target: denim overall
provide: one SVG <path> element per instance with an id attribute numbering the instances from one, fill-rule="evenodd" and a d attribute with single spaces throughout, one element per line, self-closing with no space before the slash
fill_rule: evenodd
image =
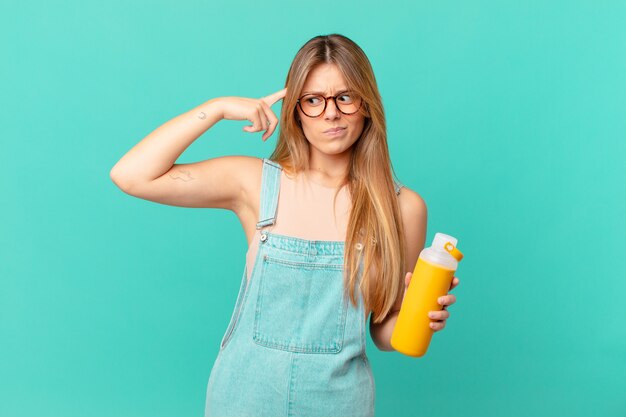
<path id="1" fill-rule="evenodd" d="M 265 228 L 275 223 L 282 166 L 264 158 L 259 221 L 257 227 L 261 234 L 258 251 L 249 283 L 245 267 L 234 310 L 209 377 L 206 396 L 205 417 L 330 417 L 369 417 L 374 416 L 375 384 L 366 352 L 365 316 L 361 294 L 357 291 L 359 304 L 355 308 L 343 292 L 343 269 L 344 241 L 315 241 L 271 233 Z"/>

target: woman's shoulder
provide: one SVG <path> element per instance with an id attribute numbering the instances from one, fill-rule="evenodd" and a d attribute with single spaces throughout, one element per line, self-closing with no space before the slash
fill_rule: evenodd
<path id="1" fill-rule="evenodd" d="M 419 254 L 424 247 L 427 227 L 427 207 L 425 201 L 419 193 L 406 187 L 402 187 L 399 197 L 399 206 L 401 214 L 404 234 L 406 251 L 405 264 L 406 271 L 411 271 L 417 261 Z"/>
<path id="2" fill-rule="evenodd" d="M 253 156 L 235 155 L 230 157 L 235 163 L 241 165 L 243 168 L 248 167 L 262 167 L 263 161 L 264 158 Z"/>
<path id="3" fill-rule="evenodd" d="M 398 197 L 399 204 L 401 213 L 402 213 L 403 217 L 419 217 L 426 216 L 427 212 L 427 207 L 424 198 L 417 192 L 404 185 L 400 189 Z"/>
<path id="4" fill-rule="evenodd" d="M 288 168 L 284 167 L 279 163 L 268 158 L 263 158 L 251 156 L 244 156 L 238 155 L 236 156 L 232 156 L 224 157 L 229 159 L 242 170 L 242 172 L 259 175 L 262 173 L 263 165 L 265 163 L 272 166 L 284 171 Z"/>
<path id="5" fill-rule="evenodd" d="M 252 156 L 236 155 L 230 155 L 226 156 L 218 157 L 214 158 L 215 159 L 223 160 L 225 162 L 229 163 L 233 168 L 248 169 L 256 167 L 262 168 L 263 158 L 256 157 Z"/>

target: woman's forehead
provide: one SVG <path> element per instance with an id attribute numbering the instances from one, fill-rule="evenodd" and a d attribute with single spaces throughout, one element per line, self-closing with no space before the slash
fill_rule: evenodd
<path id="1" fill-rule="evenodd" d="M 309 93 L 332 94 L 347 90 L 347 86 L 344 77 L 336 66 L 332 64 L 324 64 L 314 68 L 308 75 L 303 86 L 302 93 Z"/>

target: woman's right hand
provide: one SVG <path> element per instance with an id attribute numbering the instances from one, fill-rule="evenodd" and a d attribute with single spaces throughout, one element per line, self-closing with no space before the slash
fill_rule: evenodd
<path id="1" fill-rule="evenodd" d="M 262 137 L 263 142 L 268 139 L 274 132 L 278 124 L 278 119 L 270 107 L 285 96 L 287 89 L 285 88 L 267 96 L 257 99 L 241 97 L 221 97 L 216 101 L 220 104 L 222 113 L 224 119 L 235 120 L 249 120 L 253 124 L 243 128 L 244 131 L 251 132 L 257 132 L 262 130 L 266 130 Z"/>

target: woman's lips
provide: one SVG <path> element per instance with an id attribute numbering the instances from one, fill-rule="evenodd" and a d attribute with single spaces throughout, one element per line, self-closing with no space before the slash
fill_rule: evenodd
<path id="1" fill-rule="evenodd" d="M 332 134 L 335 133 L 340 132 L 346 129 L 344 128 L 338 127 L 340 128 L 332 128 L 324 131 L 324 133 Z"/>

